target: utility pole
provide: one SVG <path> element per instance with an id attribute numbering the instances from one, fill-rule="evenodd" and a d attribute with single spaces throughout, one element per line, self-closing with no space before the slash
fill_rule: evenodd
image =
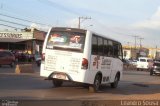
<path id="1" fill-rule="evenodd" d="M 90 19 L 92 18 L 90 17 L 79 17 L 78 20 L 78 27 L 80 30 L 81 22 L 82 22 L 81 19 L 85 20 Z"/>
<path id="2" fill-rule="evenodd" d="M 139 36 L 134 35 L 136 36 L 132 36 L 135 38 L 135 48 L 134 52 L 135 54 L 135 58 L 138 58 L 137 50 L 136 45 L 137 45 L 137 41 L 136 41 L 138 37 Z"/>
<path id="3" fill-rule="evenodd" d="M 135 39 L 135 51 L 136 49 L 136 44 L 137 46 L 136 41 L 138 37 L 139 36 L 133 36 Z"/>
<path id="4" fill-rule="evenodd" d="M 139 39 L 140 41 L 140 50 L 142 47 L 142 40 L 145 39 L 140 37 Z"/>
<path id="5" fill-rule="evenodd" d="M 155 59 L 159 58 L 158 57 L 157 50 L 157 46 L 156 44 L 156 48 Z"/>

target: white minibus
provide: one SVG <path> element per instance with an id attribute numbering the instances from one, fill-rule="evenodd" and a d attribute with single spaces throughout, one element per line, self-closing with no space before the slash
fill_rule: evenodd
<path id="1" fill-rule="evenodd" d="M 101 35 L 91 31 L 87 30 L 73 28 L 57 27 L 52 27 L 48 32 L 45 39 L 43 46 L 42 57 L 40 73 L 40 76 L 45 77 L 46 77 L 46 79 L 52 80 L 55 87 L 58 87 L 62 85 L 64 80 L 87 84 L 89 87 L 89 92 L 96 92 L 99 90 L 99 86 L 102 84 L 110 84 L 112 88 L 116 88 L 120 79 L 122 78 L 123 63 L 122 60 L 123 56 L 122 51 L 122 47 L 121 43 L 106 36 Z"/>

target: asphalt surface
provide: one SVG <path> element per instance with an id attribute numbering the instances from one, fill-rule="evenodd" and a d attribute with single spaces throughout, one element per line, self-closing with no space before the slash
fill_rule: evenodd
<path id="1" fill-rule="evenodd" d="M 26 73 L 16 74 L 15 72 L 15 68 L 11 68 L 7 66 L 0 67 L 0 99 L 3 100 L 55 100 L 105 100 L 160 100 L 160 76 L 151 76 L 150 77 L 149 72 L 139 71 L 133 71 L 135 70 L 129 71 L 124 71 L 123 78 L 123 79 L 119 84 L 118 88 L 114 89 L 110 88 L 110 86 L 109 85 L 105 85 L 101 86 L 100 91 L 97 93 L 89 93 L 87 87 L 84 87 L 80 84 L 78 84 L 70 82 L 64 82 L 64 84 L 60 87 L 56 88 L 53 86 L 51 81 L 47 81 L 43 79 L 45 78 L 39 76 L 39 68 L 35 64 L 34 67 L 35 72 L 33 73 Z"/>

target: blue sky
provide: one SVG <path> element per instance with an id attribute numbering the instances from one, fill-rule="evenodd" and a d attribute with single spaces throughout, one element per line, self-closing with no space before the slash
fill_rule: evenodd
<path id="1" fill-rule="evenodd" d="M 40 29 L 48 29 L 48 25 L 53 26 L 61 26 L 74 27 L 78 27 L 78 17 L 82 16 L 86 17 L 91 17 L 91 19 L 85 20 L 81 23 L 81 28 L 86 28 L 94 31 L 111 37 L 122 42 L 123 44 L 127 44 L 128 41 L 130 45 L 134 45 L 134 36 L 136 35 L 145 39 L 141 41 L 144 46 L 156 47 L 156 44 L 159 48 L 160 46 L 160 0 L 0 0 L 0 20 L 5 20 L 20 23 L 25 25 L 29 27 L 31 25 Z M 2 15 L 6 15 L 23 19 L 30 20 L 33 22 L 26 22 L 10 18 Z M 0 21 L 1 24 L 6 24 L 11 26 L 15 26 L 19 28 L 23 28 L 25 26 L 20 26 L 2 21 Z M 36 22 L 46 24 L 46 25 L 41 25 L 35 24 Z M 7 28 L 1 25 L 0 28 L 5 29 Z M 137 46 L 139 43 L 139 39 L 137 39 Z"/>

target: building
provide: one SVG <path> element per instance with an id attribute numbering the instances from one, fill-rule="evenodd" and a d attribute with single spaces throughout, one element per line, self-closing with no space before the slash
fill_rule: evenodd
<path id="1" fill-rule="evenodd" d="M 158 48 L 149 48 L 149 57 L 157 59 L 160 59 L 160 49 Z"/>
<path id="2" fill-rule="evenodd" d="M 139 50 L 138 48 L 134 49 L 136 48 L 128 46 L 123 46 L 123 58 L 126 59 L 137 59 L 138 58 Z"/>
<path id="3" fill-rule="evenodd" d="M 23 31 L 0 31 L 0 49 L 7 50 L 23 52 L 31 54 L 40 53 L 41 53 L 42 49 L 43 42 L 45 38 L 46 32 L 37 30 L 35 29 L 26 29 Z"/>
<path id="4" fill-rule="evenodd" d="M 124 46 L 123 47 L 123 55 L 124 59 L 137 59 L 139 57 L 149 57 L 155 59 L 157 58 L 160 59 L 160 49 L 158 48 L 153 48 L 147 47 L 149 48 L 145 47 L 141 47 L 140 49 L 140 47 L 134 48 L 136 47 Z"/>

